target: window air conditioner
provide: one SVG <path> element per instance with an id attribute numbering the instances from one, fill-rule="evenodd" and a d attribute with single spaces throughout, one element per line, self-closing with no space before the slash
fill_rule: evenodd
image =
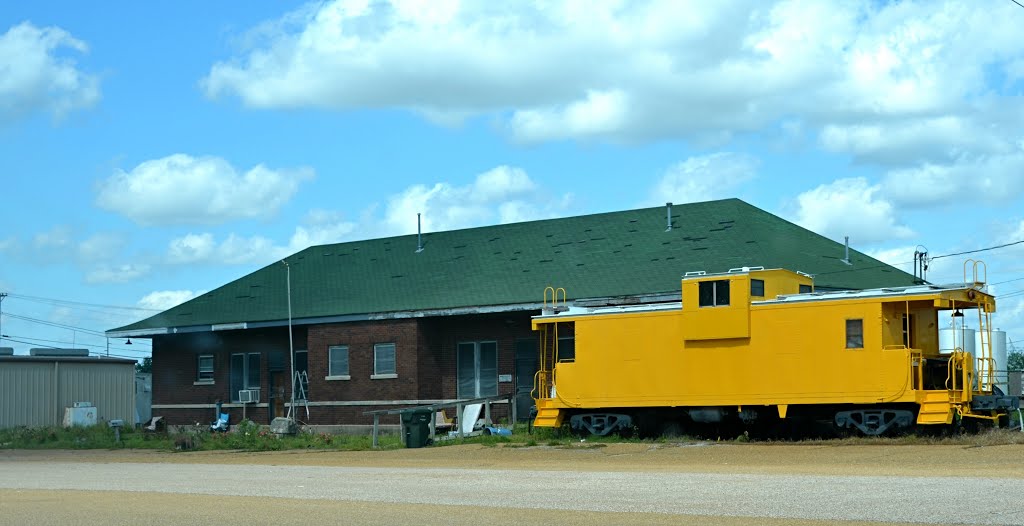
<path id="1" fill-rule="evenodd" d="M 238 393 L 238 399 L 240 403 L 258 403 L 259 399 L 260 391 L 257 389 L 250 390 L 240 390 Z"/>

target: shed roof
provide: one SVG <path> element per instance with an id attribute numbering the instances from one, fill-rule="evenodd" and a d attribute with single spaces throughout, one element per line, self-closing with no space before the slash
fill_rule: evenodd
<path id="1" fill-rule="evenodd" d="M 121 364 L 135 366 L 136 360 L 112 357 L 94 356 L 39 356 L 17 355 L 0 355 L 0 363 L 8 362 L 29 363 L 51 363 L 55 362 L 66 363 L 82 363 L 105 364 Z"/>
<path id="2" fill-rule="evenodd" d="M 295 320 L 388 313 L 410 313 L 491 306 L 535 305 L 541 301 L 543 288 L 550 285 L 566 288 L 569 300 L 659 294 L 678 294 L 682 275 L 688 271 L 716 272 L 744 266 L 791 269 L 814 275 L 819 288 L 856 289 L 913 284 L 915 277 L 852 249 L 850 266 L 842 261 L 844 246 L 735 198 L 673 206 L 670 231 L 665 207 L 658 207 L 430 233 L 423 234 L 423 250 L 418 252 L 416 234 L 310 247 L 286 258 L 291 270 L 292 315 Z M 107 334 L 160 334 L 178 328 L 244 323 L 277 322 L 287 319 L 286 267 L 277 262 L 150 318 L 112 330 Z"/>

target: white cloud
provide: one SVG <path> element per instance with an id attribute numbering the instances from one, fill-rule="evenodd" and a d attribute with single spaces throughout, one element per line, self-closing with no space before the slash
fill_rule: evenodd
<path id="1" fill-rule="evenodd" d="M 310 246 L 334 243 L 340 242 L 351 236 L 359 226 L 355 223 L 346 221 L 340 213 L 323 210 L 312 210 L 306 217 L 303 225 L 296 227 L 295 231 L 289 242 L 289 251 L 293 252 L 298 251 Z"/>
<path id="2" fill-rule="evenodd" d="M 863 245 L 875 242 L 907 238 L 915 235 L 911 229 L 897 222 L 893 205 L 879 195 L 880 186 L 871 186 L 864 178 L 841 179 L 800 194 L 797 198 L 796 222 L 802 226 L 832 239 L 839 240 L 848 235 L 853 245 Z"/>
<path id="3" fill-rule="evenodd" d="M 84 53 L 88 49 L 85 43 L 72 37 L 70 33 L 58 27 L 39 28 L 28 22 L 24 22 L 11 28 L 0 37 L 0 62 L 3 66 L 0 76 L 0 125 L 35 111 L 46 111 L 58 119 L 71 111 L 93 106 L 100 98 L 98 78 L 80 71 L 73 60 L 58 52 L 64 49 Z"/>
<path id="4" fill-rule="evenodd" d="M 914 167 L 889 171 L 885 178 L 882 187 L 886 196 L 897 203 L 915 206 L 956 202 L 970 195 L 983 195 L 986 201 L 1011 201 L 1024 194 L 1024 149 L 1001 155 L 959 159 L 946 164 L 922 164 Z"/>
<path id="5" fill-rule="evenodd" d="M 829 151 L 849 155 L 856 163 L 882 166 L 889 172 L 880 196 L 900 205 L 928 205 L 952 201 L 965 173 L 985 171 L 993 191 L 1008 198 L 1022 195 L 1021 152 L 1024 124 L 1019 86 L 1024 76 L 1024 39 L 1020 39 L 1020 8 L 1008 2 L 980 9 L 970 0 L 937 2 L 824 2 L 808 0 L 709 2 L 582 2 L 566 0 L 508 5 L 483 2 L 336 2 L 309 5 L 253 30 L 239 54 L 213 65 L 201 84 L 209 97 L 234 96 L 253 108 L 399 108 L 417 112 L 437 123 L 452 123 L 471 116 L 491 116 L 509 136 L 521 142 L 586 139 L 629 142 L 679 138 L 717 148 L 737 134 L 782 128 L 815 137 Z M 444 188 L 423 188 L 407 193 L 408 201 L 445 193 Z M 912 192 L 898 190 L 907 179 Z"/>
<path id="6" fill-rule="evenodd" d="M 486 113 L 509 115 L 512 134 L 528 141 L 566 137 L 642 137 L 751 130 L 782 118 L 795 117 L 821 124 L 927 118 L 943 114 L 971 115 L 971 104 L 987 91 L 985 68 L 994 64 L 1011 75 L 1021 69 L 1016 7 L 1009 3 L 980 11 L 972 2 L 826 3 L 803 0 L 767 2 L 581 2 L 566 0 L 510 6 L 477 2 L 386 2 L 329 2 L 305 7 L 258 28 L 240 55 L 213 65 L 201 83 L 209 96 L 236 95 L 248 106 L 260 108 L 320 107 L 325 108 L 398 107 L 436 115 Z"/>
<path id="7" fill-rule="evenodd" d="M 61 225 L 52 228 L 48 231 L 39 233 L 34 236 L 32 244 L 33 248 L 40 251 L 49 251 L 58 252 L 66 250 L 74 245 L 72 228 Z"/>
<path id="8" fill-rule="evenodd" d="M 244 237 L 232 233 L 221 242 L 217 242 L 212 233 L 190 234 L 173 240 L 168 244 L 167 263 L 172 264 L 226 264 L 230 265 L 267 263 L 287 255 L 287 248 L 275 246 L 272 240 L 261 236 Z"/>
<path id="9" fill-rule="evenodd" d="M 207 291 L 173 290 L 166 291 L 155 291 L 148 294 L 137 302 L 137 306 L 145 309 L 166 310 L 199 296 Z"/>
<path id="10" fill-rule="evenodd" d="M 109 233 L 98 233 L 90 236 L 78 244 L 77 251 L 78 260 L 86 262 L 107 260 L 117 258 L 125 244 L 125 239 L 120 235 Z"/>
<path id="11" fill-rule="evenodd" d="M 168 245 L 166 262 L 171 264 L 268 264 L 311 246 L 378 237 L 416 233 L 416 212 L 422 213 L 423 231 L 427 232 L 555 217 L 572 202 L 569 194 L 556 201 L 546 197 L 535 182 L 520 168 L 500 166 L 477 176 L 470 184 L 458 186 L 447 183 L 437 183 L 432 186 L 416 185 L 390 197 L 381 214 L 374 205 L 357 221 L 346 220 L 340 213 L 324 210 L 313 210 L 305 217 L 302 225 L 297 226 L 286 245 L 275 244 L 273 240 L 262 236 L 249 237 L 231 234 L 220 242 L 210 233 L 192 233 L 172 240 Z"/>
<path id="12" fill-rule="evenodd" d="M 698 202 L 734 196 L 736 189 L 757 176 L 758 160 L 748 155 L 726 152 L 691 157 L 670 167 L 658 182 L 651 194 L 651 200 L 658 204 L 666 202 L 681 203 Z"/>
<path id="13" fill-rule="evenodd" d="M 183 237 L 173 239 L 169 244 L 168 251 L 169 262 L 175 264 L 185 264 L 208 260 L 214 252 L 216 247 L 213 235 L 209 233 L 197 234 L 190 233 Z"/>
<path id="14" fill-rule="evenodd" d="M 126 283 L 140 278 L 146 275 L 150 272 L 150 266 L 145 264 L 124 264 L 114 266 L 106 265 L 95 268 L 86 274 L 85 281 L 90 284 L 103 284 Z"/>
<path id="15" fill-rule="evenodd" d="M 268 217 L 272 215 L 294 195 L 300 183 L 313 177 L 311 169 L 277 171 L 258 165 L 242 174 L 222 158 L 214 157 L 193 157 L 183 154 L 175 154 L 167 157 L 143 162 L 129 172 L 119 171 L 100 183 L 96 203 L 102 208 L 125 216 L 142 225 L 179 224 L 218 224 L 232 219 Z"/>
<path id="16" fill-rule="evenodd" d="M 416 233 L 416 213 L 422 213 L 423 231 L 436 231 L 447 230 L 529 219 L 537 219 L 555 216 L 557 204 L 552 202 L 541 193 L 537 186 L 522 169 L 506 166 L 500 166 L 477 176 L 473 183 L 465 186 L 455 186 L 448 183 L 438 183 L 430 187 L 423 185 L 415 185 L 388 199 L 380 234 L 385 235 Z"/>

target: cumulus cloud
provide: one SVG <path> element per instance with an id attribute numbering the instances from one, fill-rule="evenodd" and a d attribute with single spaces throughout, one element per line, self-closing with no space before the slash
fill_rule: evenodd
<path id="1" fill-rule="evenodd" d="M 36 111 L 46 111 L 58 119 L 73 110 L 91 107 L 100 99 L 99 78 L 79 70 L 74 60 L 60 52 L 64 50 L 80 53 L 88 51 L 88 46 L 63 29 L 56 27 L 39 28 L 28 22 L 24 22 L 7 30 L 0 38 L 0 62 L 3 66 L 0 76 L 0 125 Z"/>
<path id="2" fill-rule="evenodd" d="M 381 211 L 373 205 L 358 220 L 348 220 L 341 213 L 325 210 L 314 210 L 307 214 L 302 224 L 296 227 L 287 244 L 278 244 L 266 237 L 231 234 L 219 241 L 212 233 L 191 233 L 174 239 L 168 244 L 166 260 L 168 264 L 266 264 L 302 250 L 310 246 L 362 239 L 416 233 L 416 213 L 422 213 L 423 228 L 426 232 L 555 217 L 572 202 L 570 194 L 555 200 L 546 196 L 535 182 L 520 168 L 500 166 L 478 175 L 471 183 L 461 186 L 444 183 L 430 185 L 414 185 L 390 197 Z"/>
<path id="3" fill-rule="evenodd" d="M 947 2 L 942 4 L 849 2 L 835 5 L 809 1 L 679 3 L 671 1 L 635 3 L 559 1 L 508 6 L 474 2 L 374 2 L 338 1 L 304 7 L 256 29 L 240 55 L 214 64 L 201 83 L 209 96 L 235 95 L 252 107 L 397 107 L 440 113 L 512 111 L 511 126 L 522 138 L 541 140 L 559 137 L 684 133 L 696 130 L 744 130 L 790 115 L 840 124 L 861 117 L 923 116 L 953 109 L 984 90 L 986 65 L 997 65 L 1011 77 L 1019 70 L 1021 44 L 1012 4 L 979 11 L 971 2 Z"/>
<path id="4" fill-rule="evenodd" d="M 978 158 L 961 158 L 946 164 L 925 163 L 914 167 L 889 171 L 886 175 L 882 186 L 885 194 L 894 202 L 911 206 L 920 206 L 950 202 L 967 195 L 984 195 L 987 200 L 998 201 L 1010 201 L 1019 197 L 1024 191 L 1024 149 L 1005 154 L 985 156 Z"/>
<path id="5" fill-rule="evenodd" d="M 125 283 L 133 281 L 145 276 L 150 272 L 150 266 L 145 264 L 124 264 L 122 265 L 104 265 L 93 269 L 86 274 L 85 281 L 90 284 L 108 284 Z"/>
<path id="6" fill-rule="evenodd" d="M 199 296 L 207 291 L 175 290 L 167 290 L 165 291 L 155 291 L 148 294 L 142 298 L 137 302 L 137 306 L 144 309 L 156 310 L 161 311 L 166 310 Z"/>
<path id="7" fill-rule="evenodd" d="M 111 233 L 96 233 L 77 244 L 77 255 L 79 261 L 89 262 L 107 260 L 118 257 L 126 242 L 123 236 Z"/>
<path id="8" fill-rule="evenodd" d="M 301 182 L 314 177 L 311 169 L 274 170 L 258 165 L 242 173 L 225 160 L 217 157 L 194 157 L 183 154 L 175 154 L 164 158 L 146 161 L 127 172 L 121 170 L 99 184 L 96 204 L 102 208 L 125 216 L 142 225 L 195 224 L 217 224 L 240 218 L 260 218 L 272 215 L 293 197 Z"/>
<path id="9" fill-rule="evenodd" d="M 555 217 L 558 204 L 543 195 L 536 184 L 522 169 L 501 165 L 477 176 L 472 183 L 464 186 L 457 186 L 447 183 L 437 183 L 431 186 L 415 185 L 388 199 L 382 222 L 381 233 L 389 235 L 416 233 L 416 214 L 421 212 L 424 231 L 449 230 L 505 222 Z"/>
<path id="10" fill-rule="evenodd" d="M 912 229 L 898 223 L 893 205 L 880 195 L 880 186 L 870 185 L 865 178 L 841 179 L 800 194 L 796 200 L 796 222 L 802 226 L 832 239 L 841 239 L 847 235 L 851 237 L 851 243 L 860 245 L 887 240 L 908 238 L 914 235 Z"/>
<path id="11" fill-rule="evenodd" d="M 825 2 L 793 0 L 686 3 L 676 1 L 583 3 L 570 0 L 508 5 L 483 2 L 356 2 L 340 0 L 308 5 L 251 31 L 236 55 L 213 64 L 201 84 L 209 97 L 236 97 L 252 108 L 399 108 L 420 113 L 435 122 L 450 123 L 471 116 L 489 116 L 514 140 L 529 142 L 570 139 L 633 142 L 677 137 L 717 147 L 737 134 L 783 128 L 816 138 L 825 150 L 850 156 L 855 162 L 882 166 L 889 173 L 881 194 L 901 205 L 927 205 L 951 198 L 945 189 L 970 169 L 993 170 L 992 187 L 1019 197 L 1024 188 L 1009 181 L 1019 171 L 1023 123 L 1020 89 L 1024 76 L 1024 40 L 1019 38 L 1019 8 L 1008 2 L 980 10 L 972 1 L 920 2 Z M 915 177 L 944 191 L 895 192 L 896 182 Z"/>
<path id="12" fill-rule="evenodd" d="M 729 197 L 733 197 L 737 188 L 755 178 L 758 165 L 758 160 L 748 155 L 726 152 L 691 157 L 670 167 L 655 186 L 651 196 L 652 201 L 660 204 L 664 202 L 683 203 L 704 201 Z"/>

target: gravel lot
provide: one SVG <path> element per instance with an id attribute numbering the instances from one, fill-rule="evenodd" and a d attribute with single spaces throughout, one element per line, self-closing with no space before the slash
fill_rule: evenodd
<path id="1" fill-rule="evenodd" d="M 1024 524 L 1024 510 L 1015 497 L 1024 494 L 1024 469 L 1016 463 L 1024 446 L 969 447 L 953 446 L 704 445 L 696 446 L 617 444 L 596 448 L 490 448 L 470 446 L 355 453 L 315 452 L 248 453 L 216 452 L 172 454 L 140 451 L 0 451 L 0 524 L 123 524 L 128 513 L 134 524 L 193 524 L 215 522 L 231 524 L 306 524 L 324 521 L 357 524 L 521 524 L 544 522 L 559 524 L 832 524 L 837 523 Z"/>

